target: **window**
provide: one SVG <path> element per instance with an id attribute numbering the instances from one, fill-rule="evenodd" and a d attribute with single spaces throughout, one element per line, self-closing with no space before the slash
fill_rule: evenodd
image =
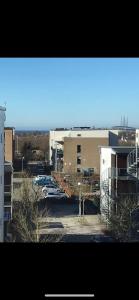
<path id="1" fill-rule="evenodd" d="M 77 153 L 80 153 L 81 151 L 81 145 L 77 145 Z"/>
<path id="2" fill-rule="evenodd" d="M 77 168 L 77 173 L 80 173 L 81 171 L 81 169 L 79 168 Z"/>
<path id="3" fill-rule="evenodd" d="M 94 173 L 94 168 L 90 168 L 88 169 L 89 171 L 89 175 L 95 174 Z"/>
<path id="4" fill-rule="evenodd" d="M 81 134 L 77 134 L 77 136 L 81 136 Z"/>
<path id="5" fill-rule="evenodd" d="M 2 184 L 2 176 L 0 176 L 0 184 Z"/>
<path id="6" fill-rule="evenodd" d="M 2 140 L 2 135 L 1 133 L 1 139 L 0 137 L 1 144 L 3 139 Z"/>
<path id="7" fill-rule="evenodd" d="M 81 158 L 79 156 L 77 159 L 77 164 L 81 164 Z"/>

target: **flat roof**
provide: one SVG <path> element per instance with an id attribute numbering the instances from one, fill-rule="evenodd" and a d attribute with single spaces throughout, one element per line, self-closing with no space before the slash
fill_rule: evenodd
<path id="1" fill-rule="evenodd" d="M 135 147 L 131 146 L 97 146 L 100 148 L 108 148 L 112 149 L 117 153 L 129 153 L 130 151 L 135 149 Z"/>
<path id="2" fill-rule="evenodd" d="M 131 148 L 129 149 L 133 148 L 134 150 L 135 146 L 100 146 L 102 145 L 98 146 L 98 147 L 109 148 L 118 148 L 116 149 L 120 148 L 122 149 Z"/>
<path id="3" fill-rule="evenodd" d="M 91 128 L 84 127 L 80 128 L 82 127 L 76 127 L 72 128 L 62 128 L 50 129 L 49 132 L 54 131 L 119 131 L 118 129 L 108 128 L 93 128 L 89 127 Z"/>
<path id="4" fill-rule="evenodd" d="M 4 127 L 4 129 L 15 129 L 15 127 Z"/>

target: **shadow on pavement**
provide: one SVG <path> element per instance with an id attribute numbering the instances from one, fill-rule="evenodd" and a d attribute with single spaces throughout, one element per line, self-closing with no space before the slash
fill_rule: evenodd
<path id="1" fill-rule="evenodd" d="M 40 201 L 38 203 L 38 207 L 40 211 L 40 212 L 46 209 L 46 213 L 49 212 L 49 216 L 56 216 L 60 217 L 78 215 L 79 209 L 79 201 L 74 199 L 69 198 L 65 199 L 61 199 L 51 198 L 46 199 L 44 198 L 45 199 L 40 199 Z M 96 207 L 93 203 L 93 201 L 87 200 L 85 202 L 84 211 L 85 215 L 94 215 L 98 214 L 98 210 Z"/>

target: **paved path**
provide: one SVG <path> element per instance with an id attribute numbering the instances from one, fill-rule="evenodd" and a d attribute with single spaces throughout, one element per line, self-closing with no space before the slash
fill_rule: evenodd
<path id="1" fill-rule="evenodd" d="M 63 242 L 90 242 L 93 236 L 98 235 L 104 235 L 103 233 L 104 225 L 100 221 L 100 216 L 97 214 L 92 201 L 85 201 L 85 216 L 78 217 L 79 206 L 78 201 L 69 198 L 67 199 L 49 199 L 51 200 L 45 199 L 41 199 L 38 203 L 40 213 L 46 209 L 46 215 L 44 211 L 44 217 L 39 219 L 40 225 L 39 234 L 44 235 L 59 235 L 63 236 L 62 239 Z M 13 200 L 21 200 L 21 194 L 20 196 L 21 191 L 19 187 L 15 187 L 17 183 L 21 183 L 25 181 L 29 184 L 30 188 L 30 193 L 33 194 L 32 185 L 32 178 L 23 179 L 19 178 L 15 178 L 14 181 L 15 184 L 14 189 Z M 40 188 L 39 188 L 41 193 L 41 186 Z"/>
<path id="2" fill-rule="evenodd" d="M 63 217 L 48 217 L 42 218 L 38 221 L 40 221 L 40 226 L 42 222 L 47 222 L 49 223 L 48 227 L 40 229 L 39 233 L 42 234 L 65 234 L 84 235 L 103 234 L 104 225 L 100 223 L 99 215 L 86 215 L 88 216 L 81 217 L 77 216 Z M 51 225 L 51 223 L 53 225 L 53 229 Z M 57 225 L 58 223 L 58 227 Z M 60 225 L 61 223 L 61 227 Z"/>

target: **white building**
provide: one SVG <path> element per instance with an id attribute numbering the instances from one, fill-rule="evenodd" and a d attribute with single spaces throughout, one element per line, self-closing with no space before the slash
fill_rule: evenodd
<path id="1" fill-rule="evenodd" d="M 139 146 L 139 129 L 136 129 L 136 141 L 135 141 L 138 146 Z"/>
<path id="2" fill-rule="evenodd" d="M 53 154 L 53 150 L 59 150 L 59 149 L 63 150 L 64 138 L 67 137 L 94 137 L 103 138 L 108 137 L 109 133 L 110 132 L 111 132 L 118 136 L 118 134 L 119 130 L 102 130 L 86 129 L 79 129 L 81 128 L 76 129 L 72 128 L 74 129 L 66 130 L 68 129 L 62 130 L 50 130 L 49 135 L 49 162 L 52 166 L 53 162 L 52 156 Z M 112 135 L 111 137 L 113 138 Z"/>
<path id="3" fill-rule="evenodd" d="M 3 242 L 4 236 L 4 129 L 5 113 L 6 109 L 4 107 L 0 107 L 0 242 Z"/>
<path id="4" fill-rule="evenodd" d="M 131 160 L 130 156 L 135 152 L 135 147 L 121 146 L 114 146 L 112 147 L 108 146 L 100 147 L 100 207 L 101 213 L 104 218 L 108 220 L 112 208 L 116 212 L 117 207 L 118 199 L 126 197 L 137 197 L 139 187 L 137 185 L 136 175 L 131 163 L 130 162 Z"/>

